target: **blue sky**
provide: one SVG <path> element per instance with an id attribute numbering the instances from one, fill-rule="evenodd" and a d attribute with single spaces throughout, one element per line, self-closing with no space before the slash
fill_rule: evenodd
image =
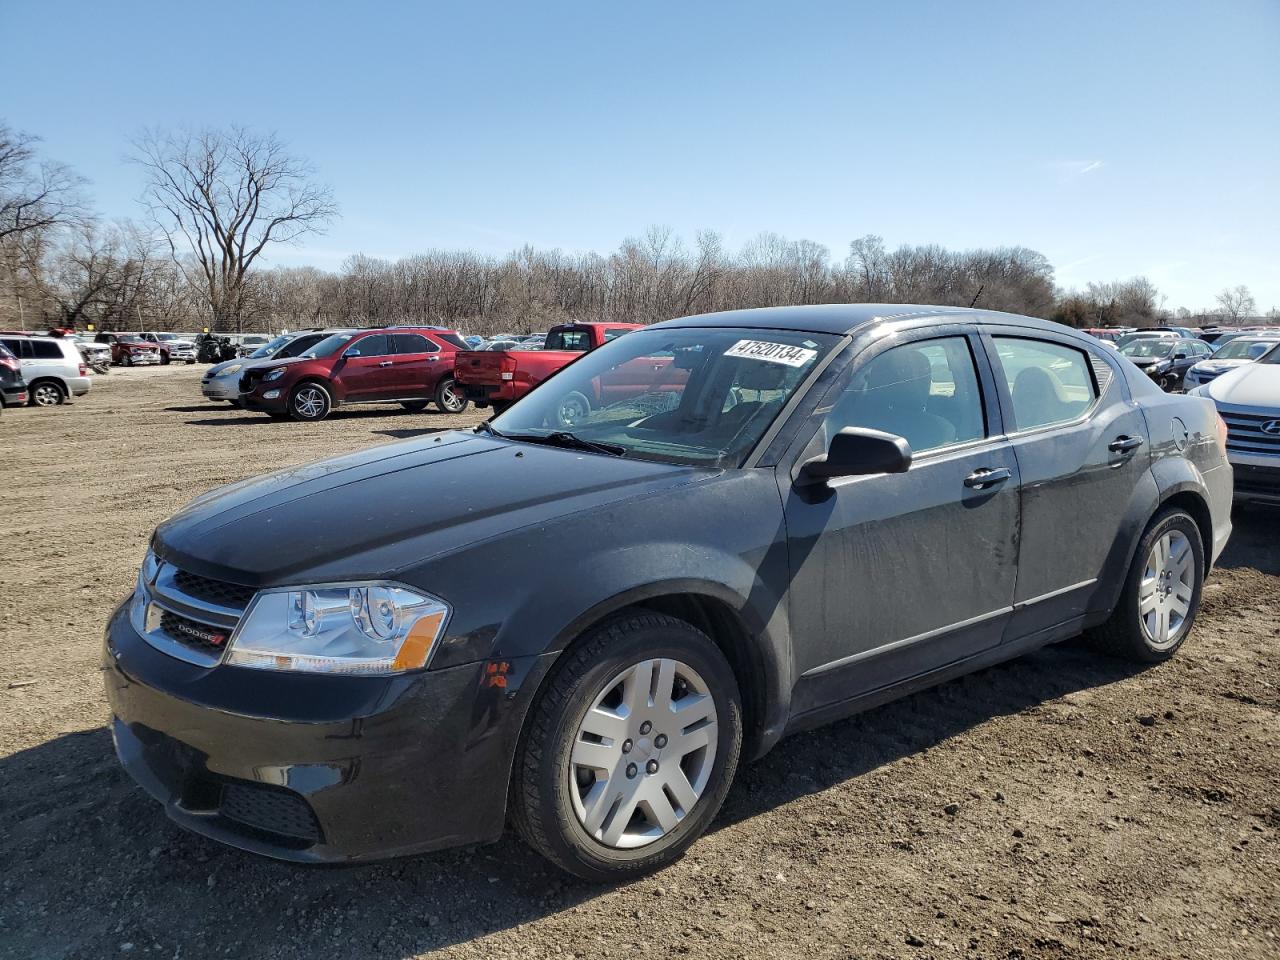
<path id="1" fill-rule="evenodd" d="M 691 238 L 699 228 L 717 229 L 734 250 L 762 230 L 818 241 L 842 259 L 852 238 L 878 232 L 888 244 L 1025 245 L 1049 255 L 1066 287 L 1145 273 L 1175 306 L 1206 307 L 1224 285 L 1249 284 L 1262 310 L 1280 306 L 1280 1 L 1181 2 L 617 3 L 245 3 L 63 3 L 56 0 L 1 0 L 0 31 L 9 38 L 0 118 L 45 138 L 44 150 L 90 178 L 98 209 L 109 217 L 136 215 L 142 173 L 124 162 L 130 137 L 143 127 L 241 124 L 278 133 L 333 186 L 344 215 L 326 235 L 275 253 L 274 262 L 336 267 L 350 252 L 392 257 L 440 246 L 503 253 L 524 243 L 604 252 L 655 223 Z"/>

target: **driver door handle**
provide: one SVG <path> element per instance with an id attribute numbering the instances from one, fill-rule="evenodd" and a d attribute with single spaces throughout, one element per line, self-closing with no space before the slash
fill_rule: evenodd
<path id="1" fill-rule="evenodd" d="M 981 468 L 975 471 L 965 478 L 964 485 L 969 488 L 976 489 L 982 489 L 988 486 L 1002 483 L 1011 478 L 1012 474 L 1008 468 Z"/>
<path id="2" fill-rule="evenodd" d="M 1122 435 L 1111 442 L 1108 447 L 1110 451 L 1118 453 L 1125 453 L 1136 449 L 1141 446 L 1144 442 L 1143 438 L 1139 437 L 1124 436 Z"/>

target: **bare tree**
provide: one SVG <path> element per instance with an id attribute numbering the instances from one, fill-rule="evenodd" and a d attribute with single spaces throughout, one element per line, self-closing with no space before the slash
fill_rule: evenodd
<path id="1" fill-rule="evenodd" d="M 197 133 L 147 133 L 136 141 L 134 159 L 149 172 L 144 204 L 168 241 L 172 259 L 204 297 L 215 329 L 242 329 L 250 268 L 270 243 L 292 243 L 307 234 L 321 232 L 338 213 L 329 188 L 312 180 L 309 165 L 291 154 L 275 135 L 258 136 L 241 127 Z M 197 271 L 190 271 L 185 252 L 191 252 Z"/>
<path id="2" fill-rule="evenodd" d="M 1237 324 L 1256 312 L 1256 302 L 1246 285 L 1239 285 L 1234 288 L 1227 288 L 1217 295 L 1216 300 L 1219 305 L 1221 315 L 1228 323 Z"/>
<path id="3" fill-rule="evenodd" d="M 47 160 L 37 161 L 35 146 L 40 138 L 13 130 L 0 122 L 0 240 L 33 231 L 38 231 L 61 225 L 79 223 L 87 220 L 87 211 L 81 188 L 84 181 L 63 164 Z"/>

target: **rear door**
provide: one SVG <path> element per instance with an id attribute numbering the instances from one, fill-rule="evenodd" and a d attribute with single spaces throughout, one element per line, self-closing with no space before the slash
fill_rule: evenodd
<path id="1" fill-rule="evenodd" d="M 397 398 L 412 399 L 426 399 L 431 397 L 439 374 L 441 351 L 439 346 L 420 333 L 397 333 L 391 336 L 395 350 L 392 360 L 392 370 L 391 386 Z"/>
<path id="2" fill-rule="evenodd" d="M 1014 327 L 984 326 L 983 339 L 994 370 L 1004 419 L 1021 476 L 1021 541 L 1014 616 L 1008 632 L 1012 639 L 1065 623 L 1083 615 L 1090 607 L 1108 559 L 1124 526 L 1131 498 L 1149 464 L 1146 420 L 1129 395 L 1121 372 L 1101 348 L 1092 348 L 1068 335 Z"/>
<path id="3" fill-rule="evenodd" d="M 352 401 L 362 401 L 384 399 L 390 391 L 390 384 L 395 376 L 392 372 L 392 348 L 389 335 L 382 333 L 376 333 L 353 339 L 344 350 L 334 375 L 340 382 L 345 399 Z"/>

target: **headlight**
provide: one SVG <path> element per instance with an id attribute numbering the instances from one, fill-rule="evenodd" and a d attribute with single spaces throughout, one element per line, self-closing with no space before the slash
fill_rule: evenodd
<path id="1" fill-rule="evenodd" d="M 218 376 L 229 376 L 235 374 L 240 371 L 243 366 L 242 364 L 236 363 L 222 370 L 218 374 Z"/>
<path id="2" fill-rule="evenodd" d="M 150 597 L 150 589 L 159 572 L 160 562 L 152 550 L 148 549 L 138 573 L 134 593 L 129 606 L 129 621 L 140 634 L 146 632 L 145 620 L 146 610 Z"/>
<path id="3" fill-rule="evenodd" d="M 324 585 L 259 592 L 231 639 L 225 664 L 252 668 L 342 674 L 392 674 L 425 667 L 451 613 L 447 603 L 390 583 Z"/>
<path id="4" fill-rule="evenodd" d="M 285 368 L 278 368 L 266 374 L 263 378 L 264 381 L 269 382 L 277 380 L 284 376 L 285 372 Z"/>

